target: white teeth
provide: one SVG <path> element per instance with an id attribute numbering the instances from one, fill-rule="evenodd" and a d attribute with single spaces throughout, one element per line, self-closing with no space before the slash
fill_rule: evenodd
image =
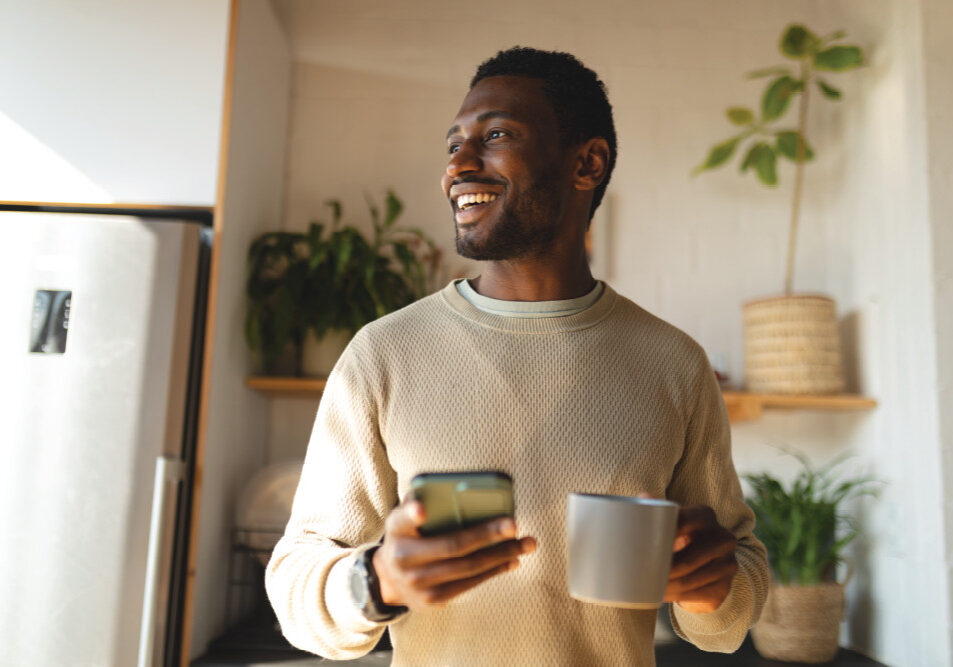
<path id="1" fill-rule="evenodd" d="M 475 204 L 491 202 L 498 198 L 498 194 L 488 193 L 476 193 L 474 194 L 467 194 L 457 197 L 456 202 L 459 209 L 465 208 Z"/>

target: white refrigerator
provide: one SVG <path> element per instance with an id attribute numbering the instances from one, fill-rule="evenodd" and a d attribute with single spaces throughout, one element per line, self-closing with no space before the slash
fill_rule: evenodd
<path id="1" fill-rule="evenodd" d="M 4 205 L 0 207 L 0 387 L 0 536 L 0 665 L 43 667 L 173 665 L 180 659 L 186 559 L 211 239 L 211 217 L 207 210 L 124 210 L 114 208 Z"/>

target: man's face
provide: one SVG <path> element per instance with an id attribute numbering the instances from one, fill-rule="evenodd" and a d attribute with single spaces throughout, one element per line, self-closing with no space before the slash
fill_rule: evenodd
<path id="1" fill-rule="evenodd" d="M 456 232 L 456 245 L 459 255 L 478 260 L 504 260 L 544 254 L 553 244 L 559 232 L 571 185 L 566 152 L 560 140 L 555 113 L 541 89 L 539 80 L 514 76 L 496 76 L 479 81 L 467 94 L 447 136 L 449 159 L 442 181 L 444 191 L 450 201 Z"/>

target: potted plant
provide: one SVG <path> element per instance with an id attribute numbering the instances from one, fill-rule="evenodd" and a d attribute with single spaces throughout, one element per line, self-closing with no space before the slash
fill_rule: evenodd
<path id="1" fill-rule="evenodd" d="M 750 390 L 767 393 L 837 393 L 843 390 L 844 382 L 834 300 L 824 296 L 793 293 L 794 269 L 805 165 L 816 155 L 807 138 L 807 119 L 812 90 L 833 101 L 841 100 L 842 93 L 821 76 L 854 69 L 865 63 L 861 47 L 838 43 L 846 36 L 843 30 L 819 37 L 803 25 L 795 24 L 785 28 L 780 41 L 780 51 L 791 63 L 750 72 L 749 78 L 772 77 L 762 95 L 759 112 L 740 106 L 727 108 L 727 118 L 737 129 L 734 135 L 711 148 L 705 161 L 694 170 L 695 174 L 726 164 L 736 152 L 744 154 L 740 164 L 741 173 L 752 172 L 765 186 L 774 187 L 778 184 L 777 163 L 780 156 L 795 164 L 784 288 L 784 295 L 748 302 L 744 307 L 746 382 Z M 795 99 L 797 103 L 797 125 L 793 128 L 783 123 L 784 116 Z"/>
<path id="2" fill-rule="evenodd" d="M 828 662 L 837 654 L 840 626 L 844 610 L 844 590 L 853 570 L 842 554 L 846 546 L 858 536 L 858 530 L 841 510 L 843 502 L 860 496 L 877 494 L 876 481 L 869 476 L 859 475 L 844 478 L 835 474 L 836 467 L 847 459 L 843 457 L 820 469 L 815 469 L 804 455 L 788 451 L 801 462 L 801 470 L 787 488 L 775 477 L 767 473 L 743 475 L 754 492 L 746 501 L 756 514 L 755 534 L 766 547 L 773 579 L 761 618 L 751 631 L 755 647 L 767 659 L 812 663 Z M 835 571 L 839 562 L 847 562 L 849 567 L 843 583 L 836 582 Z"/>
<path id="3" fill-rule="evenodd" d="M 396 222 L 404 207 L 394 192 L 387 191 L 383 212 L 369 201 L 372 230 L 371 238 L 367 238 L 356 227 L 341 224 L 343 208 L 337 199 L 326 202 L 333 214 L 330 227 L 313 221 L 305 232 L 269 232 L 258 237 L 249 248 L 248 308 L 245 324 L 246 340 L 257 362 L 267 375 L 289 370 L 294 375 L 325 375 L 352 334 L 370 321 L 405 306 L 429 292 L 440 260 L 440 253 L 431 239 L 419 229 L 397 227 Z M 319 346 L 322 339 L 334 341 L 329 350 Z"/>

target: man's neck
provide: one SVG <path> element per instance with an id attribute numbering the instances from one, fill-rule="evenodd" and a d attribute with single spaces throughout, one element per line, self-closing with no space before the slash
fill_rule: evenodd
<path id="1" fill-rule="evenodd" d="M 553 262 L 551 258 L 492 261 L 484 263 L 481 275 L 477 278 L 470 281 L 472 288 L 481 295 L 496 299 L 512 301 L 549 301 L 571 299 L 583 296 L 592 290 L 596 283 L 592 276 L 586 258 L 583 256 L 570 263 L 562 262 Z"/>

